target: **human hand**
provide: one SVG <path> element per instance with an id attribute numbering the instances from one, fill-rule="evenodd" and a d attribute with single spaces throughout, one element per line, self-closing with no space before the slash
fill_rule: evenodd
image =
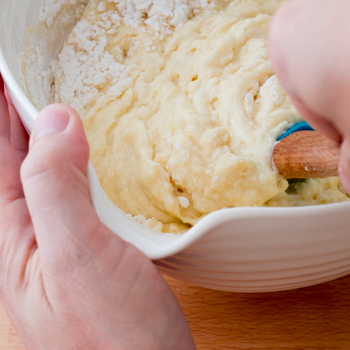
<path id="1" fill-rule="evenodd" d="M 288 3 L 277 12 L 271 24 L 269 39 L 269 48 L 272 65 L 281 83 L 291 98 L 292 102 L 306 120 L 318 130 L 334 140 L 342 142 L 339 172 L 344 187 L 350 194 L 350 71 L 349 67 L 350 55 L 350 23 L 348 17 L 350 9 L 350 2 L 346 0 L 295 0 Z"/>
<path id="2" fill-rule="evenodd" d="M 1 301 L 27 349 L 104 349 L 195 349 L 188 325 L 174 296 L 152 263 L 138 250 L 115 235 L 100 222 L 91 204 L 86 176 L 88 157 L 88 146 L 80 119 L 71 108 L 61 105 L 51 105 L 41 112 L 32 135 L 30 149 L 28 153 L 28 138 L 12 104 L 7 102 L 1 88 L 0 95 L 0 292 Z M 0 76 L 0 87 L 4 86 Z"/>

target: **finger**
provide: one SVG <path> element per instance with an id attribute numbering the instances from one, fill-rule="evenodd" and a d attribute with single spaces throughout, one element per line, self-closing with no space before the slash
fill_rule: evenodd
<path id="1" fill-rule="evenodd" d="M 12 100 L 6 88 L 5 89 L 5 96 L 7 100 L 10 118 L 11 128 L 10 126 L 11 133 L 10 137 L 11 143 L 21 159 L 23 161 L 26 156 L 28 152 L 29 144 L 29 137 L 28 133 L 25 128 L 20 119 L 16 109 L 13 104 Z"/>
<path id="2" fill-rule="evenodd" d="M 300 101 L 312 114 L 311 121 L 316 124 L 326 133 L 322 120 L 318 125 L 317 119 L 321 118 L 330 122 L 340 135 L 345 132 L 340 125 L 341 119 L 348 118 L 350 111 L 350 106 L 348 102 L 350 98 L 350 71 L 347 66 L 350 56 L 350 36 L 345 34 L 350 31 L 350 25 L 347 14 L 350 9 L 350 2 L 346 0 L 294 0 L 283 7 L 277 12 L 271 24 L 269 36 L 269 54 L 274 69 L 279 79 L 286 90 L 293 98 Z M 311 116 L 304 112 L 303 116 L 308 120 Z"/>
<path id="3" fill-rule="evenodd" d="M 4 301 L 6 297 L 14 296 L 13 286 L 18 286 L 23 283 L 26 275 L 26 267 L 31 254 L 35 249 L 35 238 L 30 223 L 30 219 L 25 200 L 20 179 L 20 170 L 21 160 L 10 142 L 10 135 L 11 131 L 10 118 L 7 101 L 4 95 L 4 88 L 2 80 L 0 75 L 0 182 L 0 277 L 1 299 Z"/>
<path id="4" fill-rule="evenodd" d="M 346 191 L 350 194 L 350 141 L 348 138 L 342 145 L 341 151 L 341 155 L 339 169 L 339 173 L 341 180 L 342 183 Z"/>
<path id="5" fill-rule="evenodd" d="M 46 263 L 62 269 L 68 268 L 67 265 L 78 267 L 86 265 L 86 260 L 99 254 L 102 246 L 106 246 L 112 235 L 110 231 L 101 229 L 102 225 L 91 203 L 86 173 L 89 154 L 89 150 L 82 123 L 79 117 L 71 108 L 61 105 L 53 105 L 46 108 L 40 113 L 31 138 L 31 144 L 29 153 L 23 164 L 21 173 L 24 189 L 37 238 L 41 259 Z"/>
<path id="6" fill-rule="evenodd" d="M 343 142 L 339 170 L 342 182 L 347 191 L 350 192 L 350 116 L 350 71 L 348 67 L 350 56 L 350 37 L 345 34 L 350 32 L 350 25 L 347 14 L 350 9 L 350 2 L 345 0 L 295 0 L 282 7 L 276 14 L 272 22 L 269 35 L 269 48 L 270 58 L 274 69 L 282 84 L 291 97 L 292 101 L 303 117 L 318 130 L 336 141 Z"/>
<path id="7" fill-rule="evenodd" d="M 10 139 L 10 125 L 9 114 L 8 110 L 7 101 L 4 94 L 4 84 L 1 75 L 0 76 L 0 99 L 1 97 L 0 106 L 0 113 L 1 111 L 0 120 L 0 130 L 1 136 L 5 137 L 6 139 Z"/>
<path id="8" fill-rule="evenodd" d="M 10 132 L 11 134 L 10 119 L 8 105 L 4 94 L 0 91 L 0 180 L 0 209 L 17 199 L 23 198 L 23 194 L 21 182 L 19 174 L 20 172 L 21 160 L 10 142 Z"/>
<path id="9" fill-rule="evenodd" d="M 308 122 L 312 127 L 322 133 L 329 138 L 337 142 L 341 143 L 343 138 L 341 134 L 331 121 L 328 120 L 321 116 L 317 115 L 310 110 L 303 102 L 296 98 L 290 97 L 292 104 L 296 107 L 299 112 Z"/>

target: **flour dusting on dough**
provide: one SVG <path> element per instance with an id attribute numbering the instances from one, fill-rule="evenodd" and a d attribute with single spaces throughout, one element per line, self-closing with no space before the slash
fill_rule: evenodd
<path id="1" fill-rule="evenodd" d="M 64 45 L 55 70 L 55 101 L 69 104 L 81 114 L 90 145 L 91 159 L 104 189 L 113 202 L 140 223 L 158 231 L 176 233 L 185 231 L 205 215 L 219 209 L 239 206 L 288 205 L 309 205 L 348 200 L 348 196 L 342 189 L 338 179 L 312 180 L 290 186 L 277 172 L 271 163 L 271 153 L 279 134 L 301 119 L 275 77 L 268 60 L 267 35 L 272 15 L 285 0 L 213 0 L 91 0 L 86 7 L 84 14 Z M 52 15 L 59 7 L 58 1 Z"/>

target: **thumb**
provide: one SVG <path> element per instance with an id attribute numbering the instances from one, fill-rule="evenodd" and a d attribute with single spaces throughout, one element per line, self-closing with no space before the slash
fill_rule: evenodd
<path id="1" fill-rule="evenodd" d="M 82 173 L 86 173 L 89 154 L 89 148 L 81 120 L 75 111 L 67 106 L 59 104 L 53 104 L 43 109 L 39 115 L 34 128 L 30 141 L 31 152 L 28 160 L 37 162 L 36 166 L 44 167 L 43 171 L 56 166 L 62 169 L 68 166 L 73 166 Z M 28 167 L 24 166 L 24 170 L 31 170 L 33 166 Z M 23 175 L 29 175 L 23 170 Z"/>
<path id="2" fill-rule="evenodd" d="M 89 150 L 82 123 L 75 111 L 64 105 L 55 104 L 45 108 L 40 114 L 34 128 L 30 143 L 30 151 L 21 168 L 21 175 L 24 191 L 35 232 L 41 259 L 52 266 L 59 266 L 63 268 L 66 264 L 75 265 L 85 264 L 86 255 L 96 255 L 101 248 L 110 240 L 112 233 L 102 225 L 91 203 L 86 173 L 89 155 Z"/>

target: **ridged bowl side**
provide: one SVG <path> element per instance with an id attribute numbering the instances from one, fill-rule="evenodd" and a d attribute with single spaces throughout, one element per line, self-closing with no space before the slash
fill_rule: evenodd
<path id="1" fill-rule="evenodd" d="M 195 285 L 213 289 L 236 292 L 264 292 L 285 290 L 303 287 L 328 281 L 349 274 L 350 270 L 350 203 L 345 203 L 320 207 L 287 209 L 275 209 L 273 216 L 269 210 L 256 210 L 252 213 L 246 212 L 230 219 L 217 217 L 218 225 L 212 229 L 183 251 L 171 257 L 154 262 L 161 271 L 173 277 Z M 224 211 L 221 215 L 226 216 Z"/>

